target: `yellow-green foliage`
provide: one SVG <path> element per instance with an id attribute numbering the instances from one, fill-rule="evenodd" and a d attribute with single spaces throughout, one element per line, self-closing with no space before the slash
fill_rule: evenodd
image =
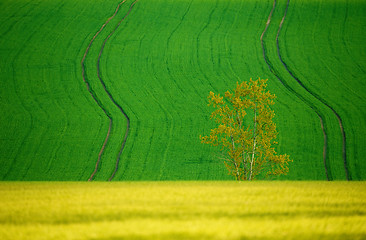
<path id="1" fill-rule="evenodd" d="M 47 182 L 31 183 L 27 182 L 19 183 L 0 182 L 0 239 L 143 239 L 245 239 L 249 238 L 268 239 L 366 239 L 366 184 L 362 182 L 262 182 L 170 182 L 66 183 L 51 183 Z"/>
<path id="2" fill-rule="evenodd" d="M 211 119 L 214 119 L 218 126 L 214 129 L 212 129 L 209 136 L 200 136 L 202 143 L 210 144 L 214 146 L 220 146 L 224 156 L 224 161 L 230 175 L 235 176 L 236 180 L 251 180 L 263 170 L 267 169 L 266 175 L 276 175 L 287 174 L 288 170 L 288 162 L 292 161 L 288 155 L 278 155 L 272 145 L 278 144 L 274 140 L 277 136 L 276 125 L 273 121 L 274 113 L 270 106 L 274 104 L 275 95 L 266 90 L 268 79 L 259 79 L 253 81 L 238 83 L 233 92 L 227 91 L 225 94 L 225 99 L 218 94 L 216 95 L 211 91 L 208 97 L 209 105 L 215 108 L 211 115 Z M 252 119 L 247 120 L 247 112 L 252 113 Z"/>

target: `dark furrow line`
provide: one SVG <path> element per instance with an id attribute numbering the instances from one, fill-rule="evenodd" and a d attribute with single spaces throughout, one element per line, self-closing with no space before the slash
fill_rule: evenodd
<path id="1" fill-rule="evenodd" d="M 209 79 L 209 78 L 205 72 L 203 70 L 199 60 L 200 58 L 199 50 L 200 38 L 201 34 L 206 30 L 210 23 L 212 18 L 212 16 L 216 9 L 218 5 L 218 1 L 215 1 L 215 6 L 211 11 L 208 17 L 208 19 L 205 25 L 200 31 L 197 36 L 196 45 L 196 54 L 198 70 L 200 71 L 203 76 L 204 79 L 210 86 L 215 92 L 219 92 L 212 84 Z"/>
<path id="2" fill-rule="evenodd" d="M 38 112 L 37 116 L 43 115 L 47 118 L 45 119 L 51 119 L 50 115 L 47 110 L 43 107 L 42 106 L 41 101 L 38 100 L 37 97 L 33 95 L 33 92 L 34 91 L 30 90 L 30 94 L 31 92 L 34 97 L 33 98 L 34 103 L 36 103 L 39 107 L 40 112 Z M 48 139 L 50 139 L 48 135 L 49 135 L 48 132 L 50 131 L 50 127 L 47 125 L 45 125 L 43 129 L 46 131 L 44 133 L 40 135 L 40 141 L 35 145 L 41 146 L 42 144 L 46 139 L 48 136 Z M 27 176 L 31 168 L 32 169 L 34 167 L 35 161 L 32 161 L 27 165 L 26 170 L 21 179 L 23 180 L 26 179 Z M 38 156 L 41 149 L 40 147 L 37 147 L 33 154 L 35 154 L 32 156 Z M 32 79 L 31 76 L 31 74 L 29 68 L 27 70 L 27 79 Z M 44 78 L 38 82 L 44 82 Z M 53 102 L 52 104 L 54 108 L 56 106 Z M 37 133 L 42 133 L 42 131 L 37 131 Z M 29 63 L 28 59 L 25 61 Z M 50 97 L 49 101 L 53 101 L 51 99 Z M 44 89 L 46 89 L 45 86 Z M 62 7 L 61 5 L 60 8 Z"/>
<path id="3" fill-rule="evenodd" d="M 4 175 L 2 179 L 3 180 L 7 180 L 8 175 L 12 172 L 11 171 L 14 167 L 18 158 L 21 153 L 21 151 L 26 143 L 26 141 L 30 136 L 35 124 L 34 123 L 35 121 L 33 116 L 31 112 L 26 106 L 24 102 L 25 101 L 20 98 L 20 95 L 17 89 L 16 84 L 15 75 L 16 77 L 15 68 L 16 70 L 14 62 L 16 60 L 13 60 L 12 75 L 14 77 L 12 77 L 14 84 L 14 93 L 15 91 L 17 97 L 24 109 L 28 114 L 30 119 L 29 122 L 30 122 L 30 126 L 21 142 L 19 147 L 8 169 Z M 19 48 L 22 49 L 24 48 Z"/>
<path id="4" fill-rule="evenodd" d="M 58 107 L 65 117 L 66 123 L 63 128 L 61 133 L 58 138 L 59 142 L 58 146 L 53 149 L 52 157 L 48 160 L 47 169 L 46 173 L 49 174 L 52 165 L 56 158 L 58 153 L 62 147 L 63 146 L 62 141 L 68 128 L 70 125 L 69 119 L 69 115 L 65 110 L 64 105 L 60 104 L 58 100 L 52 100 L 56 103 L 54 105 Z M 59 48 L 56 46 L 58 46 L 58 42 L 62 41 L 61 38 L 62 35 L 65 34 L 65 30 L 71 28 L 69 27 L 73 24 L 70 20 L 65 27 L 64 31 L 58 33 L 62 33 L 60 34 L 59 34 L 52 44 L 52 51 L 53 49 L 52 55 L 56 53 Z M 60 66 L 60 81 L 63 85 L 64 84 L 62 80 L 63 73 L 62 66 Z M 50 92 L 54 92 L 47 82 L 46 80 L 45 83 L 47 87 Z M 65 48 L 64 52 L 65 56 L 67 51 Z M 75 17 L 79 16 L 82 12 L 78 12 L 80 13 Z M 63 86 L 63 90 L 65 90 L 64 85 Z M 56 23 L 60 25 L 60 22 Z M 44 71 L 43 74 L 47 74 Z M 43 78 L 47 79 L 47 76 Z M 49 80 L 51 77 L 50 75 Z"/>
<path id="5" fill-rule="evenodd" d="M 168 116 L 169 115 L 171 119 L 171 123 L 169 127 L 169 139 L 163 153 L 163 161 L 162 161 L 158 177 L 159 180 L 162 180 L 163 174 L 167 160 L 168 152 L 170 148 L 171 144 L 171 140 L 173 135 L 173 129 L 175 128 L 174 119 L 172 115 L 173 114 L 170 114 L 168 110 L 167 110 L 154 98 L 155 102 L 157 102 L 160 108 L 163 109 L 164 113 L 169 113 L 164 115 Z M 181 17 L 179 22 L 173 29 L 169 35 L 166 42 L 166 49 L 167 51 L 170 47 L 171 39 L 174 34 L 175 34 L 182 24 L 186 16 L 190 10 L 193 2 L 193 0 L 191 0 L 188 6 Z M 167 73 L 170 78 L 175 85 L 179 90 L 182 96 L 185 96 L 183 88 L 179 85 L 172 73 L 169 66 L 169 56 L 165 50 L 164 59 L 167 72 Z M 178 117 L 180 115 L 178 111 L 174 110 L 176 111 Z M 178 126 L 181 125 L 178 122 Z M 156 79 L 158 79 L 157 76 Z M 179 119 L 181 119 L 180 116 Z"/>
<path id="6" fill-rule="evenodd" d="M 327 160 L 327 142 L 328 137 L 325 129 L 326 129 L 323 119 L 319 110 L 298 93 L 291 87 L 282 79 L 279 76 L 274 70 L 271 65 L 271 64 L 266 56 L 266 50 L 265 50 L 263 38 L 269 26 L 274 10 L 276 6 L 276 0 L 274 0 L 272 9 L 270 13 L 264 30 L 261 35 L 260 39 L 263 52 L 263 57 L 271 73 L 280 81 L 283 86 L 291 92 L 297 97 L 301 100 L 315 112 L 319 118 L 324 138 L 323 153 L 323 159 L 325 170 L 326 176 L 328 181 L 332 180 L 330 169 L 329 168 L 328 170 L 326 158 Z M 277 44 L 278 42 L 278 36 L 281 28 L 280 28 L 277 34 L 276 38 Z M 280 27 L 282 27 L 282 24 L 284 20 L 285 15 L 281 22 Z M 286 7 L 286 11 L 285 14 L 286 16 L 287 9 Z"/>
<path id="7" fill-rule="evenodd" d="M 170 44 L 171 40 L 172 37 L 182 24 L 191 7 L 193 0 L 191 0 L 187 8 L 181 18 L 179 23 L 178 23 L 170 34 L 167 39 L 167 45 L 166 49 L 168 49 Z M 166 53 L 165 55 L 165 61 L 166 67 L 168 74 L 173 80 L 175 84 L 180 91 L 180 92 L 184 93 L 185 92 L 182 88 L 175 80 L 171 73 L 168 62 L 168 57 Z"/>
<path id="8" fill-rule="evenodd" d="M 8 21 L 16 16 L 16 14 L 19 14 L 20 10 L 21 10 L 31 4 L 31 1 L 29 1 L 29 2 L 25 4 L 21 7 L 17 9 L 17 11 L 5 20 L 2 20 L 3 24 L 1 26 L 0 24 L 0 29 L 4 29 L 3 25 L 7 23 L 8 23 Z M 0 35 L 3 36 L 4 36 L 13 29 L 16 25 L 17 24 L 13 24 L 9 26 L 4 32 L 0 32 Z M 35 10 L 35 8 L 30 7 L 27 12 L 26 12 L 22 14 L 27 15 L 31 12 Z"/>
<path id="9" fill-rule="evenodd" d="M 109 125 L 108 132 L 102 147 L 98 155 L 98 157 L 95 168 L 93 172 L 89 178 L 88 181 L 92 181 L 98 169 L 101 159 L 101 157 L 104 151 L 106 145 L 109 139 L 111 129 L 113 121 L 111 117 L 111 114 L 106 110 L 108 109 L 104 108 L 100 100 L 97 96 L 93 91 L 88 80 L 87 79 L 85 68 L 85 64 L 84 64 L 86 57 L 89 52 L 91 46 L 95 39 L 108 23 L 114 18 L 118 11 L 120 7 L 126 0 L 123 0 L 123 1 L 119 3 L 114 13 L 102 26 L 99 30 L 93 37 L 88 46 L 85 52 L 81 61 L 82 74 L 83 80 L 86 85 L 87 89 L 91 96 L 97 104 L 98 105 L 100 109 L 102 109 L 105 114 L 109 119 Z"/>
<path id="10" fill-rule="evenodd" d="M 60 143 L 54 151 L 53 155 L 48 162 L 46 174 L 49 174 L 52 168 L 51 166 L 53 165 L 60 151 L 62 151 L 63 144 L 62 143 L 62 138 L 64 138 L 67 131 L 69 127 L 73 125 L 68 118 L 69 114 L 64 110 L 66 118 L 66 125 L 63 129 L 62 133 L 60 136 Z M 75 16 L 73 21 L 69 21 L 62 32 L 59 32 L 59 35 L 57 36 L 57 40 L 53 41 L 52 47 L 55 55 L 60 49 L 58 48 L 59 42 L 63 42 L 62 36 L 68 33 L 65 32 L 72 27 L 74 22 L 87 11 L 86 7 Z M 67 96 L 67 98 L 62 101 L 69 100 L 72 106 L 76 107 L 75 101 L 72 98 L 69 91 L 67 90 L 67 86 L 63 80 L 64 78 L 64 73 L 67 72 L 66 66 L 61 65 L 59 71 L 60 75 L 60 83 L 62 83 L 62 89 Z M 87 166 L 79 177 L 77 181 L 81 181 L 87 169 Z M 69 51 L 74 51 L 69 48 L 63 52 L 64 57 L 66 57 Z M 60 108 L 67 106 L 68 110 L 71 105 L 65 104 L 59 104 Z M 74 1 L 73 7 L 77 7 L 78 3 Z M 70 46 L 73 39 L 70 39 L 67 45 Z M 91 159 L 93 154 L 89 153 L 87 157 Z M 81 118 L 76 121 L 81 122 Z M 98 131 L 99 134 L 102 131 Z"/>
<path id="11" fill-rule="evenodd" d="M 211 50 L 210 53 L 211 60 L 213 68 L 216 73 L 215 75 L 219 77 L 221 77 L 220 75 L 220 71 L 218 71 L 218 68 L 220 68 L 221 62 L 221 54 L 219 50 L 219 53 L 218 60 L 216 65 L 219 67 L 215 67 L 214 54 L 214 36 L 217 36 L 216 32 L 220 29 L 223 23 L 222 19 L 222 15 L 226 16 L 225 15 L 228 10 L 230 3 L 228 3 L 230 2 L 226 3 L 226 7 L 223 8 L 221 18 L 219 21 L 219 23 L 211 33 L 209 39 L 209 45 Z M 222 78 L 225 85 L 229 85 L 230 82 L 231 84 L 231 78 L 227 72 L 228 71 L 222 70 L 221 71 L 225 77 Z M 227 34 L 228 34 L 229 28 L 227 28 L 226 31 L 225 38 L 224 36 L 224 41 Z M 225 79 L 228 79 L 229 82 L 227 83 Z M 216 42 L 219 41 L 218 38 Z"/>
<path id="12" fill-rule="evenodd" d="M 134 134 L 134 135 L 131 136 L 132 132 L 130 135 L 130 142 L 132 137 L 132 141 L 130 146 L 130 150 L 127 156 L 127 159 L 131 159 L 131 157 L 133 152 L 135 141 L 133 140 L 138 138 L 138 137 L 140 126 L 140 121 L 137 114 L 132 110 L 134 109 L 130 109 L 131 112 L 133 116 L 137 117 L 136 118 L 135 125 L 136 123 L 135 130 L 136 130 Z M 130 162 L 132 161 L 126 161 L 126 162 L 122 170 L 121 175 L 124 176 L 124 180 L 126 180 L 126 176 L 125 176 L 130 166 Z M 142 43 L 145 38 L 145 36 L 147 35 L 143 34 L 139 41 L 139 47 L 138 49 L 140 53 L 141 49 Z M 136 96 L 135 92 L 134 95 Z M 139 55 L 138 53 L 137 55 Z"/>
<path id="13" fill-rule="evenodd" d="M 316 94 L 306 87 L 289 69 L 287 65 L 283 60 L 280 53 L 279 42 L 279 35 L 282 28 L 283 23 L 287 14 L 288 9 L 290 0 L 288 0 L 287 3 L 283 18 L 282 19 L 280 23 L 278 31 L 276 37 L 277 53 L 280 60 L 283 65 L 288 73 L 290 74 L 292 78 L 296 80 L 300 85 L 303 88 L 309 93 L 317 99 L 323 104 L 331 110 L 336 117 L 338 121 L 340 128 L 342 136 L 342 154 L 344 165 L 345 172 L 347 181 L 351 180 L 351 178 L 349 174 L 347 163 L 346 148 L 346 135 L 343 126 L 342 120 L 339 114 L 321 97 L 317 94 Z M 322 129 L 323 127 L 323 122 L 322 124 Z"/>
<path id="14" fill-rule="evenodd" d="M 13 81 L 14 85 L 14 93 L 15 91 L 17 97 L 25 111 L 29 114 L 30 122 L 30 127 L 24 137 L 16 154 L 7 171 L 3 177 L 4 181 L 10 173 L 15 164 L 17 159 L 21 153 L 21 150 L 24 149 L 24 145 L 26 144 L 26 140 L 30 137 L 35 124 L 34 123 L 35 121 L 31 110 L 27 107 L 26 106 L 25 101 L 20 97 L 21 95 L 18 90 L 21 89 L 17 86 L 16 75 L 17 75 L 15 70 L 16 68 L 16 61 L 19 57 L 28 44 L 32 38 L 36 34 L 37 30 L 42 28 L 46 23 L 46 21 L 41 22 L 43 23 L 37 24 L 37 29 L 34 29 L 33 31 L 22 44 L 18 49 L 14 55 L 11 62 L 12 76 Z M 52 11 L 61 8 L 64 4 L 60 5 L 62 6 L 57 6 L 54 8 L 52 8 Z M 31 9 L 26 13 L 30 13 L 36 9 Z M 15 27 L 16 24 L 11 25 Z M 20 20 L 18 23 L 22 23 Z M 28 164 L 29 165 L 33 163 Z"/>
<path id="15" fill-rule="evenodd" d="M 349 47 L 347 43 L 348 42 L 350 41 L 346 41 L 345 37 L 348 37 L 349 40 L 349 36 L 346 32 L 347 19 L 349 18 L 349 4 L 350 6 L 349 0 L 347 0 L 346 3 L 345 19 L 344 19 L 343 23 L 342 40 L 345 47 L 346 51 L 349 56 L 353 56 L 351 55 Z M 366 74 L 366 72 L 359 63 L 359 61 L 357 61 L 352 57 L 347 59 L 351 59 L 353 63 L 353 65 L 357 66 L 357 67 L 362 74 Z M 358 94 L 354 93 L 355 94 L 358 96 Z M 362 98 L 361 96 L 360 98 Z"/>
<path id="16" fill-rule="evenodd" d="M 240 12 L 240 11 L 243 7 L 243 2 L 241 2 L 239 11 L 235 14 L 234 20 L 230 27 L 230 29 L 228 28 L 224 38 L 224 42 L 225 52 L 228 53 L 230 52 L 231 53 L 233 52 L 231 48 L 229 48 L 228 37 L 229 39 L 229 33 L 231 30 L 235 25 L 238 20 L 238 16 Z M 238 73 L 235 72 L 232 61 L 231 62 L 232 58 L 226 58 L 226 61 L 229 67 L 232 74 L 233 75 L 234 75 L 237 80 L 237 81 L 241 82 L 241 80 Z M 252 15 L 255 11 L 255 10 L 258 3 L 257 1 L 253 11 L 251 13 L 248 18 L 248 21 L 244 24 L 245 26 L 248 25 Z"/>
<path id="17" fill-rule="evenodd" d="M 112 102 L 120 111 L 123 114 L 127 121 L 126 131 L 121 146 L 120 150 L 117 157 L 115 168 L 112 174 L 108 180 L 109 181 L 111 181 L 114 177 L 118 169 L 119 161 L 120 163 L 120 158 L 126 143 L 130 129 L 130 119 L 127 114 L 121 106 L 115 100 L 111 94 L 108 90 L 105 83 L 102 78 L 100 74 L 100 62 L 101 56 L 105 47 L 106 43 L 109 39 L 115 32 L 123 21 L 125 20 L 132 10 L 134 6 L 137 2 L 139 0 L 135 0 L 131 5 L 128 11 L 124 17 L 120 20 L 114 29 L 107 37 L 104 41 L 100 50 L 99 55 L 97 61 L 97 72 L 98 78 L 103 87 L 104 90 L 107 94 Z"/>

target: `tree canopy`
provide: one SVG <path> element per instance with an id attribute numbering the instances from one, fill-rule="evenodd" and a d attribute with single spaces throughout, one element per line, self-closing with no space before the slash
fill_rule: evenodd
<path id="1" fill-rule="evenodd" d="M 275 140 L 277 136 L 276 124 L 273 121 L 275 114 L 270 106 L 274 104 L 275 95 L 266 90 L 267 84 L 267 79 L 251 80 L 248 82 L 237 83 L 236 87 L 232 92 L 227 91 L 223 97 L 211 91 L 208 97 L 209 105 L 215 108 L 210 117 L 217 123 L 217 127 L 211 130 L 209 136 L 200 136 L 201 142 L 207 144 L 220 147 L 222 158 L 228 170 L 229 174 L 234 176 L 236 180 L 253 180 L 260 173 L 264 170 L 267 177 L 268 176 L 287 174 L 288 170 L 288 163 L 292 161 L 287 154 L 281 155 L 277 154 L 273 145 L 279 144 Z"/>

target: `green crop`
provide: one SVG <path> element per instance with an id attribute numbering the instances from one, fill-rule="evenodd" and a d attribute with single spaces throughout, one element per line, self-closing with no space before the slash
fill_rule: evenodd
<path id="1" fill-rule="evenodd" d="M 235 86 L 236 82 L 259 77 L 268 79 L 268 89 L 278 97 L 274 109 L 278 133 L 278 152 L 288 153 L 294 161 L 290 166 L 288 175 L 278 179 L 304 180 L 349 179 L 365 179 L 366 164 L 364 160 L 366 145 L 364 137 L 366 129 L 365 92 L 365 38 L 366 22 L 364 16 L 366 5 L 363 1 L 291 0 L 287 9 L 287 0 L 277 1 L 274 9 L 272 0 L 192 0 L 152 0 L 126 1 L 98 34 L 102 26 L 116 11 L 119 0 L 91 1 L 2 0 L 0 4 L 0 180 L 89 180 L 101 155 L 93 180 L 109 180 L 117 168 L 114 180 L 225 180 L 230 179 L 222 162 L 216 158 L 216 150 L 200 144 L 199 134 L 207 134 L 214 126 L 210 123 L 206 97 L 210 91 L 221 94 Z M 323 119 L 327 140 L 327 147 L 324 153 L 324 134 L 319 117 Z M 346 139 L 343 138 L 336 112 L 340 116 Z M 273 14 L 265 33 L 266 23 L 273 8 Z M 279 33 L 278 29 L 285 12 L 287 13 Z M 277 34 L 281 60 L 278 55 L 276 39 Z M 125 145 L 123 140 L 128 128 L 128 136 Z M 301 85 L 292 77 L 289 71 L 299 80 Z M 84 67 L 85 73 L 85 83 L 82 73 Z"/>

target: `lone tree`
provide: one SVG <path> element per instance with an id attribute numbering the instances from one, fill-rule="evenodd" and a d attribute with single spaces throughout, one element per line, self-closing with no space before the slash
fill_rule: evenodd
<path id="1" fill-rule="evenodd" d="M 248 82 L 237 83 L 236 89 L 232 92 L 228 91 L 225 94 L 225 99 L 218 94 L 216 95 L 211 91 L 208 97 L 209 102 L 208 106 L 213 106 L 215 110 L 212 112 L 211 117 L 218 125 L 216 128 L 212 129 L 209 136 L 200 136 L 201 142 L 203 143 L 221 147 L 222 157 L 230 175 L 233 175 L 238 181 L 243 180 L 253 180 L 262 170 L 266 171 L 266 176 L 287 174 L 288 170 L 288 163 L 291 162 L 288 155 L 278 155 L 272 145 L 279 144 L 273 140 L 277 137 L 276 125 L 272 120 L 275 114 L 270 106 L 274 104 L 275 95 L 266 90 L 266 80 L 260 78 L 254 81 L 252 79 Z"/>

